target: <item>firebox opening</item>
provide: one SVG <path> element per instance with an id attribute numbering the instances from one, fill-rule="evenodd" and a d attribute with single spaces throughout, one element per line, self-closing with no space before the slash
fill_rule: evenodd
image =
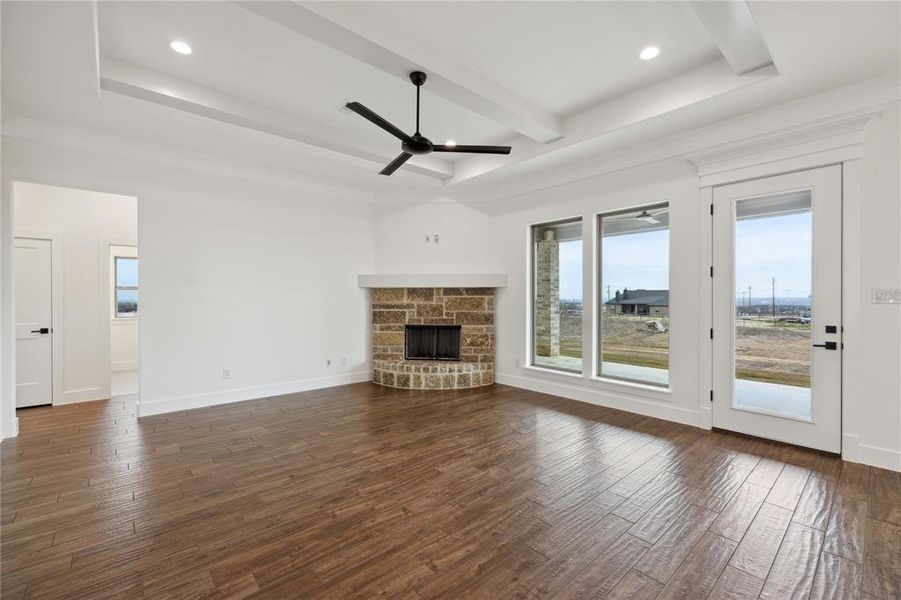
<path id="1" fill-rule="evenodd" d="M 461 360 L 461 325 L 405 325 L 405 359 L 412 360 Z"/>

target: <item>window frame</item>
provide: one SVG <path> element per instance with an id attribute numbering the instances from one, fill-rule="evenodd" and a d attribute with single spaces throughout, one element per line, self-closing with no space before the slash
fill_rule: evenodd
<path id="1" fill-rule="evenodd" d="M 528 359 L 525 368 L 563 375 L 579 377 L 585 377 L 585 358 L 584 353 L 581 359 L 581 366 L 578 370 L 562 367 L 537 364 L 535 351 L 536 343 L 536 318 L 537 266 L 536 253 L 537 246 L 534 232 L 537 228 L 575 223 L 580 225 L 580 239 L 583 245 L 583 262 L 584 260 L 584 227 L 585 219 L 583 215 L 579 214 L 561 218 L 535 222 L 528 225 L 527 232 L 528 245 L 529 283 L 527 290 L 528 321 L 527 350 Z M 582 293 L 582 306 L 583 332 L 586 313 L 586 302 L 584 296 L 585 284 L 583 280 Z M 591 312 L 589 307 L 587 315 Z"/>
<path id="2" fill-rule="evenodd" d="M 602 370 L 603 354 L 603 313 L 605 304 L 603 290 L 604 286 L 603 271 L 603 218 L 646 210 L 652 210 L 666 207 L 672 216 L 672 205 L 669 199 L 658 201 L 598 212 L 594 214 L 595 222 L 594 230 L 595 242 L 594 259 L 596 263 L 594 272 L 596 283 L 595 289 L 596 303 L 594 314 L 593 334 L 595 338 L 592 372 L 595 380 L 606 382 L 646 387 L 654 391 L 669 392 L 672 384 L 669 363 L 671 357 L 672 339 L 672 221 L 667 224 L 668 237 L 667 252 L 667 284 L 670 295 L 670 302 L 668 312 L 670 337 L 667 348 L 667 384 L 640 379 L 604 374 Z"/>
<path id="3" fill-rule="evenodd" d="M 136 256 L 113 255 L 113 296 L 112 300 L 113 308 L 113 315 L 115 319 L 129 320 L 133 319 L 137 319 L 140 309 L 140 300 L 138 301 L 138 305 L 133 313 L 120 313 L 118 306 L 118 293 L 120 290 L 125 291 L 135 291 L 140 299 L 139 285 L 135 286 L 127 286 L 119 284 L 119 277 L 118 264 L 119 260 L 133 260 L 137 262 L 140 259 Z"/>

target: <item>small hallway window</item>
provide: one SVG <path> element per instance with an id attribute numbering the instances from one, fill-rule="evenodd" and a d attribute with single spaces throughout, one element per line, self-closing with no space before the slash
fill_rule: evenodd
<path id="1" fill-rule="evenodd" d="M 115 296 L 114 301 L 116 318 L 132 318 L 137 317 L 138 311 L 138 259 L 133 257 L 125 257 L 117 256 L 114 260 L 115 286 Z"/>

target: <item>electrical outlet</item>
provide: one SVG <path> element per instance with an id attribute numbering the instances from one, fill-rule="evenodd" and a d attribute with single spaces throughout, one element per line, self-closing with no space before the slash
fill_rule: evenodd
<path id="1" fill-rule="evenodd" d="M 223 369 L 222 372 L 222 379 L 225 380 L 229 380 L 230 378 L 230 369 Z"/>
<path id="2" fill-rule="evenodd" d="M 341 364 L 342 366 L 346 366 L 347 364 L 347 357 L 342 357 L 341 360 Z"/>
<path id="3" fill-rule="evenodd" d="M 332 363 L 332 360 L 329 358 L 327 358 L 326 361 L 326 367 L 331 367 Z"/>

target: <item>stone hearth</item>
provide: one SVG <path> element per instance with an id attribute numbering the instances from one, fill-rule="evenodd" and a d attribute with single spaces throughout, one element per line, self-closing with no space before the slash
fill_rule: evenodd
<path id="1" fill-rule="evenodd" d="M 372 332 L 373 382 L 388 386 L 413 389 L 458 389 L 493 384 L 495 334 L 494 319 L 495 301 L 493 288 L 373 288 L 371 292 L 372 306 Z M 406 324 L 425 324 L 430 325 L 453 324 L 461 325 L 461 361 L 404 360 L 404 329 Z"/>

